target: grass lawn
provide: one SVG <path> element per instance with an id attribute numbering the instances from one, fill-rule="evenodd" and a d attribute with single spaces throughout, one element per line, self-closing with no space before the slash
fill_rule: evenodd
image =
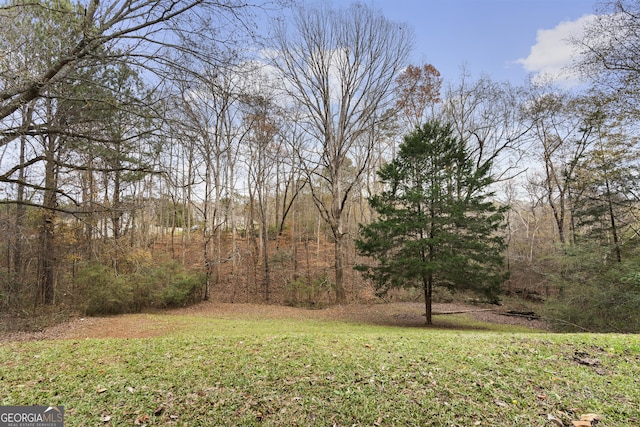
<path id="1" fill-rule="evenodd" d="M 220 426 L 246 425 L 301 426 L 549 426 L 548 413 L 568 424 L 589 412 L 602 416 L 599 426 L 640 426 L 640 335 L 551 334 L 503 328 L 491 331 L 381 326 L 313 319 L 242 319 L 155 314 L 151 316 L 169 332 L 160 337 L 136 339 L 79 339 L 2 343 L 0 350 L 0 405 L 64 405 L 66 426 L 131 426 L 135 425 Z M 447 322 L 465 326 L 466 318 L 448 316 Z"/>

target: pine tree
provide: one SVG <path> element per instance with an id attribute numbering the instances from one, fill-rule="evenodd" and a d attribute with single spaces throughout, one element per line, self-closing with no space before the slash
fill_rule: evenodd
<path id="1" fill-rule="evenodd" d="M 453 136 L 451 125 L 430 121 L 405 137 L 395 160 L 381 168 L 378 173 L 385 189 L 381 194 L 370 197 L 369 202 L 378 215 L 376 220 L 360 228 L 360 238 L 355 241 L 360 254 L 374 260 L 372 264 L 355 266 L 375 282 L 378 294 L 382 295 L 392 288 L 407 287 L 421 287 L 424 292 L 427 324 L 431 324 L 431 305 L 434 286 L 441 286 L 454 290 L 471 290 L 482 293 L 492 302 L 496 302 L 501 284 L 506 278 L 503 266 L 504 239 L 500 232 L 506 207 L 499 207 L 489 200 L 493 195 L 488 188 L 495 182 L 489 175 L 490 163 L 479 169 L 475 167 L 464 142 Z"/>

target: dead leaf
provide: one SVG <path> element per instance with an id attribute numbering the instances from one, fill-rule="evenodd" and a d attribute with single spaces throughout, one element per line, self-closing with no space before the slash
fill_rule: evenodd
<path id="1" fill-rule="evenodd" d="M 108 389 L 104 387 L 98 387 L 97 389 L 97 393 L 100 394 L 101 394 L 107 391 Z"/>
<path id="2" fill-rule="evenodd" d="M 589 414 L 584 414 L 580 416 L 580 420 L 575 421 L 571 421 L 575 427 L 592 427 L 597 426 L 598 423 L 601 418 L 600 416 L 596 414 L 591 413 Z"/>
<path id="3" fill-rule="evenodd" d="M 574 355 L 573 360 L 582 365 L 589 366 L 600 366 L 601 363 L 599 359 L 590 357 L 588 353 L 580 351 L 576 351 Z"/>
<path id="4" fill-rule="evenodd" d="M 582 365 L 589 366 L 599 366 L 601 362 L 600 361 L 599 359 L 586 357 L 584 358 L 574 357 L 574 360 L 578 363 Z"/>
<path id="5" fill-rule="evenodd" d="M 580 416 L 580 420 L 583 421 L 587 421 L 591 422 L 593 421 L 597 421 L 601 420 L 601 417 L 599 415 L 591 413 L 592 414 L 584 414 Z"/>
<path id="6" fill-rule="evenodd" d="M 509 406 L 505 402 L 499 399 L 494 399 L 494 403 L 498 406 L 503 407 Z"/>
<path id="7" fill-rule="evenodd" d="M 146 422 L 148 422 L 150 418 L 149 415 L 146 414 L 136 419 L 134 422 L 135 425 L 146 425 Z"/>
<path id="8" fill-rule="evenodd" d="M 113 418 L 109 415 L 104 415 L 100 417 L 100 421 L 104 423 L 110 422 L 109 421 Z"/>
<path id="9" fill-rule="evenodd" d="M 551 414 L 547 414 L 547 416 L 548 420 L 554 423 L 559 427 L 564 427 L 564 425 L 560 419 Z"/>

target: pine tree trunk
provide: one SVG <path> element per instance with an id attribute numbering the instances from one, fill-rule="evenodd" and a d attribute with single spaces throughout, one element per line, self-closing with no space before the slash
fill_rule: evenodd
<path id="1" fill-rule="evenodd" d="M 47 305 L 53 304 L 54 300 L 54 271 L 55 265 L 54 232 L 55 209 L 57 204 L 56 191 L 57 184 L 56 175 L 56 165 L 54 161 L 55 151 L 55 138 L 51 136 L 46 136 L 46 144 L 45 187 L 43 205 L 43 214 L 40 227 L 39 242 L 38 271 L 38 297 L 37 302 Z"/>
<path id="2" fill-rule="evenodd" d="M 24 200 L 24 187 L 23 183 L 25 178 L 24 166 L 19 168 L 17 195 L 16 199 L 18 203 L 16 207 L 13 262 L 13 272 L 14 276 L 11 282 L 12 286 L 8 295 L 10 305 L 14 300 L 18 301 L 21 290 L 22 292 L 23 274 L 23 230 L 26 217 L 26 206 L 22 203 Z M 26 137 L 21 138 L 19 159 L 20 165 L 24 165 L 25 157 L 24 153 L 25 151 Z"/>
<path id="3" fill-rule="evenodd" d="M 425 304 L 425 309 L 426 325 L 432 325 L 432 301 L 433 279 L 433 275 L 429 273 L 428 277 L 423 277 L 423 285 Z"/>

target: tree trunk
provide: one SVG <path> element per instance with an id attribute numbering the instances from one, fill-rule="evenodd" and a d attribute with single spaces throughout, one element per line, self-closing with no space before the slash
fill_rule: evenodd
<path id="1" fill-rule="evenodd" d="M 203 204 L 203 225 L 202 229 L 203 237 L 203 248 L 202 246 L 205 272 L 205 286 L 203 300 L 208 301 L 210 298 L 211 286 L 212 266 L 210 250 L 210 246 L 211 234 L 209 220 L 210 205 L 211 179 L 211 171 L 210 152 L 207 145 L 205 148 L 206 159 L 205 182 L 205 192 Z"/>
<path id="2" fill-rule="evenodd" d="M 38 273 L 38 295 L 37 302 L 46 305 L 54 304 L 54 277 L 55 261 L 54 232 L 55 210 L 57 202 L 56 194 L 57 182 L 57 174 L 56 165 L 54 160 L 56 141 L 54 137 L 50 135 L 45 137 L 46 149 L 45 178 L 45 187 L 43 205 L 43 214 L 40 227 L 39 238 Z"/>
<path id="3" fill-rule="evenodd" d="M 13 272 L 14 276 L 11 282 L 13 284 L 8 295 L 10 304 L 15 301 L 18 301 L 21 290 L 22 292 L 23 274 L 23 232 L 26 215 L 26 206 L 21 203 L 24 201 L 24 187 L 23 183 L 25 178 L 24 167 L 22 167 L 25 161 L 25 151 L 26 137 L 22 136 L 20 144 L 19 162 L 21 166 L 19 170 L 17 191 L 17 195 L 16 199 L 18 203 L 16 207 L 15 218 L 14 248 L 13 259 Z"/>
<path id="4" fill-rule="evenodd" d="M 346 302 L 346 294 L 344 286 L 344 271 L 345 247 L 344 236 L 341 234 L 336 235 L 334 247 L 335 247 L 335 276 L 336 298 L 336 302 L 339 304 Z"/>
<path id="5" fill-rule="evenodd" d="M 267 220 L 263 218 L 262 231 L 262 244 L 263 266 L 263 272 L 264 274 L 263 281 L 265 297 L 265 301 L 268 302 L 270 301 L 270 289 L 271 285 L 270 276 L 270 268 L 268 250 L 268 237 Z"/>
<path id="6" fill-rule="evenodd" d="M 564 245 L 566 241 L 565 232 L 565 195 L 564 188 L 557 184 L 557 179 L 552 166 L 550 163 L 549 156 L 545 156 L 546 160 L 546 177 L 545 182 L 547 194 L 547 198 L 553 214 L 556 224 L 560 243 Z M 558 202 L 554 201 L 554 185 L 558 190 Z"/>
<path id="7" fill-rule="evenodd" d="M 423 277 L 423 285 L 425 304 L 425 309 L 426 325 L 432 325 L 432 301 L 433 279 L 433 275 L 429 273 L 428 277 Z"/>
<path id="8" fill-rule="evenodd" d="M 605 177 L 605 183 L 606 189 L 608 210 L 611 228 L 614 245 L 614 249 L 616 256 L 617 263 L 621 263 L 621 252 L 620 247 L 617 227 L 613 207 L 613 203 L 612 198 L 609 181 L 608 177 Z"/>
<path id="9" fill-rule="evenodd" d="M 335 281 L 336 301 L 338 304 L 346 302 L 346 294 L 344 286 L 344 274 L 345 252 L 345 234 L 343 231 L 343 207 L 341 198 L 343 191 L 341 183 L 342 175 L 340 167 L 336 165 L 334 168 L 332 187 L 332 193 L 333 199 L 331 216 L 332 226 L 335 242 Z"/>

